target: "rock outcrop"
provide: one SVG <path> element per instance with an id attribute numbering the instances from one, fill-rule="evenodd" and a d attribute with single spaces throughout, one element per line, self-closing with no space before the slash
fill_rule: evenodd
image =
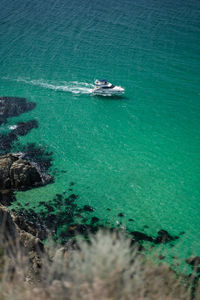
<path id="1" fill-rule="evenodd" d="M 18 155 L 10 154 L 6 154 L 8 155 L 0 156 L 0 190 L 8 189 L 17 190 L 23 190 L 42 185 L 44 184 L 42 177 L 37 169 L 34 165 L 27 161 L 23 159 Z"/>
<path id="2" fill-rule="evenodd" d="M 3 206 L 0 206 L 0 232 L 1 236 L 0 241 L 2 243 L 4 243 L 6 239 L 7 240 L 11 238 L 13 240 L 15 240 L 17 235 L 17 230 L 15 225 L 13 221 L 10 213 L 8 209 Z"/>
<path id="3" fill-rule="evenodd" d="M 28 272 L 31 277 L 37 275 L 42 265 L 41 258 L 44 253 L 46 253 L 44 245 L 38 237 L 29 232 L 29 229 L 32 230 L 30 226 L 26 222 L 26 221 L 21 219 L 21 226 L 19 227 L 15 221 L 18 216 L 11 212 L 5 207 L 0 205 L 0 248 L 4 250 L 4 251 L 14 262 L 17 257 L 16 256 L 17 250 L 25 254 L 28 259 L 30 264 Z M 26 228 L 26 231 L 20 228 L 21 227 Z M 23 226 L 22 224 L 23 221 Z"/>
<path id="4" fill-rule="evenodd" d="M 14 193 L 10 190 L 0 190 L 0 204 L 1 204 L 5 206 L 9 206 L 12 202 L 16 200 Z"/>

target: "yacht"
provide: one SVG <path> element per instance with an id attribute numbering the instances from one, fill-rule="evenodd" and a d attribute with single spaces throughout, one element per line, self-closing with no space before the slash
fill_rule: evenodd
<path id="1" fill-rule="evenodd" d="M 95 86 L 92 92 L 93 92 L 94 95 L 103 95 L 107 96 L 116 95 L 121 95 L 123 94 L 125 90 L 120 86 L 115 86 L 107 81 L 106 79 L 101 79 L 103 80 L 95 80 Z"/>

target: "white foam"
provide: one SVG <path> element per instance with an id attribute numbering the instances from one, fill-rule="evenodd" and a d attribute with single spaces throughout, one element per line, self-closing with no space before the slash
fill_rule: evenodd
<path id="1" fill-rule="evenodd" d="M 75 94 L 91 94 L 94 87 L 94 86 L 95 85 L 84 82 L 73 81 L 69 82 L 62 82 L 61 84 L 57 84 L 53 82 L 49 82 L 42 79 L 36 80 L 28 80 L 20 77 L 14 81 L 20 82 L 24 82 L 24 83 L 42 87 L 48 89 L 55 90 L 53 91 L 58 91 L 69 92 Z"/>

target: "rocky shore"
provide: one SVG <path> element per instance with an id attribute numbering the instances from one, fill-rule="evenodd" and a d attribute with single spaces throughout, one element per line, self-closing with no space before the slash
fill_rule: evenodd
<path id="1" fill-rule="evenodd" d="M 19 122 L 15 125 L 6 133 L 0 135 L 0 201 L 4 204 L 10 204 L 15 199 L 13 191 L 18 190 L 26 190 L 31 188 L 41 186 L 53 182 L 53 177 L 48 174 L 48 170 L 51 165 L 51 154 L 34 144 L 23 145 L 17 144 L 17 153 L 9 153 L 13 147 L 14 143 L 18 142 L 18 136 L 23 136 L 29 133 L 30 130 L 38 128 L 38 122 L 34 120 L 23 122 Z M 13 97 L 0 97 L 0 125 L 6 124 L 9 118 L 18 116 L 35 108 L 36 103 L 27 101 L 25 98 Z"/>
<path id="2" fill-rule="evenodd" d="M 17 123 L 15 127 L 6 134 L 0 134 L 0 226 L 1 234 L 0 247 L 4 249 L 9 254 L 19 243 L 21 248 L 29 259 L 30 265 L 30 274 L 34 276 L 40 271 L 44 254 L 48 259 L 48 251 L 45 247 L 42 241 L 47 237 L 49 231 L 55 236 L 59 230 L 59 239 L 64 245 L 69 239 L 73 240 L 77 235 L 81 235 L 87 239 L 90 234 L 96 234 L 99 229 L 105 230 L 108 226 L 101 224 L 99 218 L 95 215 L 95 209 L 87 204 L 81 207 L 75 202 L 79 195 L 73 194 L 73 182 L 70 183 L 67 191 L 69 195 L 65 193 L 55 195 L 55 198 L 46 203 L 42 201 L 39 203 L 45 208 L 46 213 L 37 214 L 31 209 L 20 209 L 16 211 L 11 211 L 7 208 L 15 199 L 14 192 L 40 187 L 53 182 L 53 177 L 48 173 L 52 160 L 52 153 L 48 152 L 44 149 L 34 144 L 29 144 L 24 146 L 18 144 L 18 153 L 11 153 L 13 146 L 18 140 L 18 136 L 26 135 L 29 131 L 38 127 L 37 120 L 29 120 L 31 121 Z M 127 232 L 131 241 L 131 246 L 137 245 L 139 252 L 144 250 L 143 243 L 148 242 L 154 247 L 159 244 L 170 243 L 171 248 L 182 233 L 177 236 L 172 235 L 163 229 L 160 229 L 154 237 L 142 231 L 137 231 Z M 0 124 L 6 124 L 8 118 L 19 115 L 34 108 L 36 104 L 28 101 L 24 98 L 8 97 L 0 97 Z M 199 257 L 186 258 L 186 263 L 190 266 L 194 274 L 193 281 L 196 284 L 200 276 L 200 261 Z M 120 231 L 120 226 L 116 228 L 109 227 L 110 232 Z M 117 217 L 121 220 L 124 216 L 123 212 L 119 212 Z M 160 261 L 165 258 L 160 256 Z M 133 218 L 128 221 L 134 222 Z"/>
<path id="3" fill-rule="evenodd" d="M 25 255 L 29 258 L 29 273 L 31 277 L 35 276 L 38 273 L 42 263 L 41 258 L 45 251 L 45 247 L 41 241 L 38 237 L 38 233 L 35 228 L 30 226 L 24 219 L 15 214 L 10 212 L 9 209 L 2 205 L 0 205 L 0 247 L 10 258 L 16 257 L 18 249 Z"/>
<path id="4" fill-rule="evenodd" d="M 18 136 L 23 136 L 29 133 L 32 129 L 36 129 L 39 123 L 35 120 L 28 120 L 30 121 L 16 123 L 7 133 L 0 134 L 0 246 L 7 254 L 12 256 L 14 251 L 19 247 L 29 258 L 31 273 L 33 274 L 37 273 L 41 265 L 41 256 L 45 252 L 45 248 L 41 240 L 45 238 L 47 234 L 44 228 L 38 227 L 32 222 L 30 222 L 15 212 L 11 211 L 7 208 L 15 199 L 14 191 L 23 191 L 45 185 L 53 182 L 53 177 L 47 173 L 51 165 L 51 153 L 50 153 L 34 144 L 23 145 L 17 144 L 18 153 L 10 153 L 14 143 L 18 142 Z M 25 98 L 13 97 L 0 97 L 0 125 L 5 125 L 9 118 L 18 116 L 35 108 L 36 103 L 27 101 Z"/>
<path id="5" fill-rule="evenodd" d="M 30 261 L 30 273 L 34 276 L 38 273 L 41 267 L 41 256 L 48 255 L 42 242 L 48 235 L 48 231 L 56 235 L 57 229 L 65 225 L 65 231 L 61 232 L 59 236 L 62 240 L 64 245 L 68 241 L 74 239 L 76 235 L 82 235 L 87 239 L 90 234 L 97 233 L 99 229 L 106 230 L 106 226 L 100 224 L 98 218 L 94 216 L 90 218 L 90 224 L 85 215 L 94 213 L 95 209 L 86 204 L 80 208 L 75 202 L 78 196 L 72 193 L 70 196 L 61 195 L 57 195 L 53 202 L 46 203 L 40 202 L 49 212 L 42 215 L 37 215 L 32 211 L 22 209 L 18 211 L 9 211 L 6 206 L 11 204 L 15 199 L 13 192 L 21 190 L 22 191 L 44 185 L 50 182 L 48 175 L 42 175 L 36 163 L 32 163 L 22 157 L 26 156 L 22 153 L 18 154 L 13 154 L 9 153 L 0 157 L 0 226 L 2 234 L 1 243 L 1 247 L 6 249 L 8 253 L 16 247 L 17 243 L 20 243 L 20 248 L 24 250 Z M 136 245 L 140 251 L 143 251 L 142 242 L 147 241 L 155 245 L 161 243 L 169 243 L 175 241 L 179 237 L 171 236 L 166 230 L 159 230 L 157 237 L 153 237 L 138 231 L 128 232 L 131 238 L 131 244 Z M 61 211 L 56 214 L 52 213 L 57 205 Z M 114 227 L 109 229 L 111 232 L 120 230 Z M 81 223 L 76 222 L 77 218 L 82 219 Z M 124 214 L 120 214 L 121 219 Z M 11 241 L 12 247 L 8 242 Z"/>
<path id="6" fill-rule="evenodd" d="M 45 228 L 38 227 L 32 222 L 26 220 L 15 212 L 10 210 L 5 206 L 9 206 L 15 200 L 14 191 L 25 190 L 44 185 L 51 182 L 51 177 L 47 174 L 41 173 L 39 168 L 36 163 L 30 162 L 22 158 L 24 153 L 14 154 L 9 153 L 0 157 L 0 247 L 10 258 L 15 256 L 15 252 L 20 250 L 29 259 L 28 276 L 29 279 L 37 275 L 40 270 L 42 264 L 41 259 L 43 255 L 47 256 L 44 245 L 41 240 L 48 236 Z"/>

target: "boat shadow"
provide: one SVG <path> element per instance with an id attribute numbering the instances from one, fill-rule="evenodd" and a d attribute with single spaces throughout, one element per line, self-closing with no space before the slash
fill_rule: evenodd
<path id="1" fill-rule="evenodd" d="M 103 100 L 107 100 L 105 101 L 112 100 L 119 100 L 117 101 L 122 100 L 128 100 L 128 97 L 124 95 L 93 95 L 93 97 L 97 98 L 95 99 Z"/>

